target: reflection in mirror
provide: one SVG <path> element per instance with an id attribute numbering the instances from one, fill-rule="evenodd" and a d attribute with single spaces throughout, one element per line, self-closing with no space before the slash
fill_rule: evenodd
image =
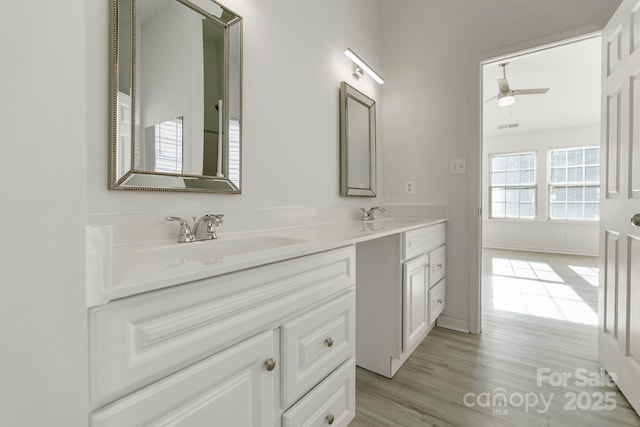
<path id="1" fill-rule="evenodd" d="M 240 179 L 242 18 L 212 0 L 115 0 L 116 12 L 114 26 L 114 87 L 113 91 L 111 188 L 118 189 L 179 191 L 207 191 L 240 193 Z"/>
<path id="2" fill-rule="evenodd" d="M 376 197 L 376 148 L 375 125 L 375 101 L 344 82 L 342 82 L 340 88 L 341 143 L 341 187 L 343 196 L 361 196 Z"/>

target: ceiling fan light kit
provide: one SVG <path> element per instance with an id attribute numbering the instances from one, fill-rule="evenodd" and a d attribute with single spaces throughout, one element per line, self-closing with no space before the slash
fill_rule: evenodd
<path id="1" fill-rule="evenodd" d="M 515 98 L 513 92 L 514 91 L 509 91 L 506 93 L 500 93 L 498 96 L 498 106 L 500 107 L 504 107 L 509 106 L 515 103 Z"/>

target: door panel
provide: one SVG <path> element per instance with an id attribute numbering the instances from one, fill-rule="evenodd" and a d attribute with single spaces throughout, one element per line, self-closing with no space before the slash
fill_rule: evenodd
<path id="1" fill-rule="evenodd" d="M 621 31 L 622 27 L 620 26 L 613 31 L 610 36 L 607 40 L 606 47 L 607 69 L 607 75 L 612 74 L 620 63 L 621 61 Z"/>
<path id="2" fill-rule="evenodd" d="M 606 114 L 607 120 L 606 125 L 607 133 L 605 154 L 607 159 L 606 166 L 606 188 L 608 197 L 617 197 L 619 192 L 619 167 L 620 123 L 621 91 L 619 87 L 614 92 L 607 96 L 607 110 Z"/>
<path id="3" fill-rule="evenodd" d="M 599 289 L 599 307 L 598 352 L 600 361 L 616 380 L 619 388 L 636 411 L 640 411 L 640 229 L 631 224 L 630 217 L 640 211 L 640 48 L 640 0 L 624 0 L 603 30 L 602 139 L 602 182 L 606 187 L 602 194 L 601 238 L 600 253 L 601 281 Z"/>
<path id="4" fill-rule="evenodd" d="M 631 136 L 629 146 L 629 153 L 628 157 L 630 164 L 629 170 L 630 174 L 629 180 L 630 190 L 629 196 L 635 198 L 640 198 L 640 170 L 632 168 L 633 164 L 640 164 L 640 69 L 637 69 L 631 77 L 631 81 L 630 88 L 631 92 L 630 96 L 631 102 Z M 640 25 L 640 14 L 637 18 L 638 25 Z M 638 35 L 640 38 L 640 31 Z"/>
<path id="5" fill-rule="evenodd" d="M 605 292 L 604 317 L 604 330 L 613 340 L 617 339 L 617 320 L 616 316 L 618 301 L 618 266 L 617 262 L 618 258 L 619 238 L 619 234 L 608 231 L 606 233 L 605 252 L 606 265 L 602 273 L 605 275 L 607 284 Z"/>
<path id="6" fill-rule="evenodd" d="M 627 275 L 628 279 L 627 289 L 629 294 L 628 296 L 629 304 L 632 308 L 629 312 L 629 324 L 627 328 L 629 335 L 627 340 L 628 344 L 628 354 L 636 363 L 640 364 L 640 310 L 637 308 L 640 307 L 640 286 L 636 285 L 640 282 L 640 237 L 629 236 L 628 241 L 628 258 L 629 258 Z"/>

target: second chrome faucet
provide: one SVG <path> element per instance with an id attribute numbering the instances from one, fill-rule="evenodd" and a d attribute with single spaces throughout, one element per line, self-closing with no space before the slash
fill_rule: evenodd
<path id="1" fill-rule="evenodd" d="M 223 224 L 223 214 L 206 214 L 199 218 L 193 217 L 194 224 L 192 228 L 185 219 L 179 217 L 169 216 L 165 218 L 168 221 L 176 221 L 180 223 L 180 228 L 178 238 L 178 243 L 185 243 L 206 240 L 213 240 L 218 238 L 216 227 Z M 200 232 L 202 224 L 206 224 L 206 233 Z"/>
<path id="2" fill-rule="evenodd" d="M 371 209 L 367 210 L 363 209 L 365 208 L 360 208 L 362 215 L 361 220 L 364 221 L 370 221 L 374 219 L 374 212 L 377 210 L 382 213 L 386 210 L 385 209 L 381 207 L 372 207 Z"/>

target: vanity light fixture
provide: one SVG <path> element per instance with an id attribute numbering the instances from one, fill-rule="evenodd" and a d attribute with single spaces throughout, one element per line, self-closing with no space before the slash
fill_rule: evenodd
<path id="1" fill-rule="evenodd" d="M 344 52 L 347 57 L 351 59 L 354 63 L 354 71 L 353 75 L 358 78 L 363 74 L 363 70 L 367 72 L 374 80 L 380 84 L 383 84 L 384 82 L 383 78 L 377 73 L 365 62 L 353 52 L 350 48 L 346 48 Z"/>

